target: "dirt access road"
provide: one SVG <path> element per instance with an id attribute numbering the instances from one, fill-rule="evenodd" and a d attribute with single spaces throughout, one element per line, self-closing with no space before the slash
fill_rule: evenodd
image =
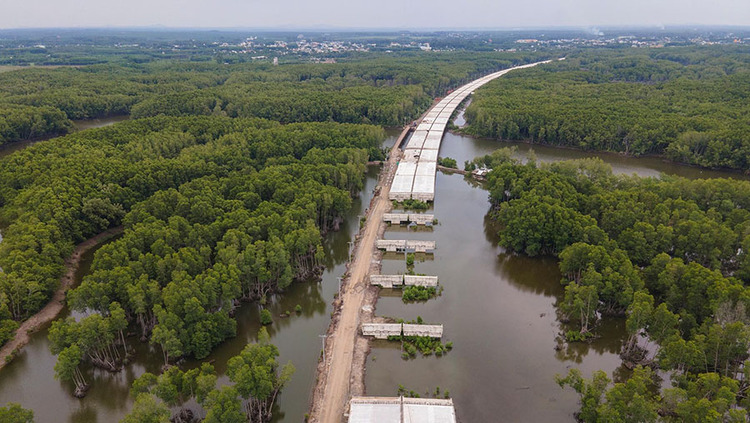
<path id="1" fill-rule="evenodd" d="M 38 330 L 44 325 L 55 319 L 64 307 L 66 291 L 73 286 L 77 269 L 84 253 L 112 237 L 122 233 L 123 227 L 116 227 L 101 233 L 76 246 L 70 257 L 65 260 L 65 275 L 61 278 L 59 288 L 55 291 L 51 300 L 43 309 L 23 322 L 16 332 L 15 336 L 0 348 L 0 370 L 11 361 L 9 357 L 19 352 L 29 341 L 30 335 Z"/>
<path id="2" fill-rule="evenodd" d="M 408 127 L 402 133 L 392 150 L 388 161 L 383 168 L 378 185 L 379 191 L 371 202 L 366 218 L 366 223 L 353 254 L 354 258 L 349 268 L 347 280 L 343 285 L 341 294 L 337 300 L 339 306 L 328 332 L 326 347 L 326 359 L 319 371 L 319 379 L 314 394 L 310 422 L 327 423 L 337 423 L 342 421 L 349 398 L 356 344 L 360 320 L 360 311 L 364 305 L 368 286 L 367 276 L 370 270 L 373 256 L 375 252 L 375 245 L 383 220 L 383 214 L 391 210 L 392 206 L 388 196 L 400 155 L 398 147 L 408 133 Z"/>

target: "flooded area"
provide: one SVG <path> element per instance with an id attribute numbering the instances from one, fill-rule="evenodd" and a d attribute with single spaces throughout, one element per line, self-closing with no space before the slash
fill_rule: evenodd
<path id="1" fill-rule="evenodd" d="M 380 341 L 374 344 L 368 361 L 366 385 L 368 395 L 396 395 L 399 383 L 423 396 L 439 387 L 442 392 L 449 391 L 455 403 L 459 420 L 470 422 L 490 422 L 502 415 L 504 421 L 560 421 L 564 415 L 573 421 L 572 413 L 577 410 L 577 397 L 573 392 L 560 389 L 553 380 L 554 373 L 565 373 L 570 366 L 580 367 L 587 375 L 600 368 L 611 374 L 620 364 L 618 352 L 625 335 L 621 322 L 613 321 L 612 326 L 601 331 L 605 335 L 592 344 L 578 344 L 556 351 L 559 328 L 554 304 L 563 294 L 556 260 L 552 258 L 530 258 L 506 253 L 496 245 L 496 229 L 486 216 L 489 206 L 485 190 L 464 180 L 463 176 L 437 173 L 436 199 L 433 211 L 440 223 L 431 230 L 410 231 L 401 227 L 391 227 L 386 233 L 387 239 L 413 239 L 436 240 L 437 246 L 434 257 L 417 255 L 415 273 L 438 276 L 444 289 L 441 296 L 423 303 L 403 304 L 398 290 L 384 290 L 376 308 L 376 315 L 412 320 L 420 316 L 426 322 L 445 325 L 443 342 L 453 342 L 454 349 L 442 357 L 418 357 L 409 361 L 401 359 L 400 344 Z M 384 259 L 382 274 L 404 273 L 404 255 L 390 254 Z"/>
<path id="2" fill-rule="evenodd" d="M 587 376 L 600 368 L 618 380 L 629 373 L 621 364 L 618 353 L 626 337 L 623 319 L 606 319 L 599 328 L 600 338 L 591 343 L 563 344 L 558 337 L 562 329 L 557 319 L 555 304 L 564 294 L 556 258 L 531 258 L 508 253 L 497 245 L 497 227 L 486 217 L 489 210 L 488 194 L 480 185 L 462 176 L 437 173 L 436 200 L 431 211 L 440 223 L 432 229 L 410 230 L 404 227 L 390 227 L 384 236 L 388 239 L 416 239 L 437 241 L 435 255 L 417 255 L 415 273 L 437 275 L 444 289 L 440 297 L 423 303 L 403 304 L 399 290 L 384 290 L 376 309 L 376 315 L 411 320 L 422 317 L 425 322 L 444 325 L 444 342 L 454 342 L 454 349 L 441 358 L 433 356 L 402 360 L 399 343 L 376 341 L 367 362 L 367 395 L 396 395 L 399 384 L 426 397 L 439 386 L 441 392 L 449 391 L 455 402 L 459 420 L 473 422 L 495 421 L 502 415 L 504 421 L 574 421 L 573 414 L 578 409 L 577 396 L 572 390 L 562 390 L 554 381 L 554 374 L 564 374 L 572 367 L 580 368 Z M 439 156 L 455 158 L 461 167 L 463 162 L 507 146 L 517 146 L 517 158 L 524 159 L 532 147 L 539 161 L 546 162 L 596 156 L 612 166 L 614 173 L 647 176 L 672 174 L 691 178 L 741 176 L 735 173 L 705 170 L 673 164 L 652 158 L 631 158 L 613 154 L 600 154 L 519 143 L 510 143 L 446 133 Z M 387 254 L 383 262 L 382 274 L 404 273 L 406 269 L 404 255 Z"/>
<path id="3" fill-rule="evenodd" d="M 271 340 L 280 350 L 279 363 L 293 362 L 296 372 L 279 397 L 274 421 L 301 422 L 308 409 L 308 403 L 315 380 L 317 362 L 321 347 L 320 335 L 324 334 L 329 324 L 333 298 L 338 289 L 338 277 L 344 273 L 348 256 L 348 242 L 352 240 L 359 228 L 359 216 L 368 205 L 377 182 L 378 168 L 370 167 L 363 190 L 359 198 L 354 200 L 352 208 L 338 232 L 332 232 L 325 238 L 326 268 L 321 282 L 295 283 L 283 294 L 272 297 L 267 306 L 274 316 L 274 323 L 268 327 Z M 54 366 L 56 358 L 49 351 L 46 328 L 33 335 L 31 341 L 14 361 L 0 372 L 0 405 L 12 401 L 34 410 L 36 423 L 69 422 L 73 423 L 116 422 L 129 412 L 133 399 L 127 394 L 132 381 L 146 371 L 158 373 L 163 362 L 161 351 L 130 337 L 129 342 L 136 347 L 136 356 L 133 362 L 120 373 L 114 374 L 94 369 L 84 370 L 91 387 L 85 398 L 79 400 L 72 396 L 72 386 L 54 380 Z M 219 375 L 225 374 L 228 359 L 239 353 L 247 343 L 255 341 L 259 327 L 259 304 L 252 303 L 242 305 L 236 314 L 237 336 L 221 344 L 205 361 L 213 361 Z M 93 252 L 87 254 L 77 274 L 79 280 L 86 274 L 93 258 Z M 401 130 L 387 130 L 389 137 L 384 143 L 392 145 Z M 182 366 L 187 368 L 200 365 L 191 359 Z M 291 316 L 285 319 L 278 316 L 286 311 L 291 311 Z M 298 303 L 303 308 L 299 315 L 293 311 Z M 228 383 L 227 378 L 220 376 L 219 383 Z M 66 317 L 71 314 L 66 310 L 61 317 Z"/>
<path id="4" fill-rule="evenodd" d="M 612 166 L 613 172 L 617 174 L 635 174 L 646 177 L 656 177 L 662 174 L 674 175 L 692 179 L 707 178 L 725 178 L 750 179 L 750 177 L 739 172 L 728 170 L 715 170 L 681 164 L 655 156 L 635 157 L 614 153 L 588 151 L 537 144 L 520 141 L 500 141 L 492 139 L 472 137 L 455 133 L 446 132 L 441 147 L 440 156 L 455 158 L 461 169 L 465 160 L 472 160 L 478 156 L 489 154 L 499 148 L 508 147 L 517 147 L 516 158 L 525 160 L 529 151 L 533 150 L 538 160 L 542 162 L 550 162 L 584 158 L 597 157 Z M 453 122 L 461 128 L 465 125 L 463 111 L 460 111 Z"/>
<path id="5" fill-rule="evenodd" d="M 549 258 L 530 258 L 508 254 L 496 245 L 496 228 L 485 218 L 489 207 L 486 190 L 461 176 L 437 173 L 435 214 L 440 223 L 431 230 L 409 231 L 404 227 L 391 227 L 385 237 L 436 240 L 438 247 L 435 256 L 418 256 L 415 272 L 439 276 L 444 290 L 441 296 L 425 303 L 404 305 L 398 291 L 384 290 L 375 314 L 415 320 L 419 315 L 427 322 L 445 324 L 445 341 L 452 341 L 455 348 L 444 357 L 420 357 L 406 361 L 402 360 L 398 343 L 375 342 L 367 364 L 367 395 L 395 395 L 399 383 L 422 394 L 438 387 L 451 392 L 461 421 L 474 422 L 496 421 L 499 414 L 506 421 L 560 421 L 573 421 L 572 414 L 577 408 L 577 397 L 571 390 L 563 391 L 552 381 L 555 373 L 565 373 L 569 367 L 580 367 L 587 375 L 597 369 L 624 375 L 617 352 L 625 337 L 623 320 L 610 319 L 600 331 L 604 336 L 593 343 L 559 347 L 556 337 L 560 329 L 553 304 L 563 295 L 556 260 Z M 268 306 L 275 319 L 268 331 L 280 351 L 280 362 L 292 361 L 297 371 L 279 398 L 275 421 L 300 422 L 307 411 L 322 339 L 330 321 L 331 304 L 348 257 L 348 246 L 359 227 L 358 217 L 369 203 L 377 178 L 377 168 L 370 168 L 363 193 L 353 206 L 340 230 L 325 237 L 326 269 L 320 282 L 294 283 L 287 292 L 272 298 Z M 37 422 L 116 422 L 128 412 L 133 400 L 127 393 L 132 381 L 145 371 L 158 372 L 162 363 L 161 352 L 132 338 L 137 350 L 134 362 L 118 375 L 91 369 L 85 372 L 92 388 L 82 401 L 71 396 L 72 387 L 53 379 L 55 358 L 49 353 L 46 328 L 37 333 L 16 360 L 0 372 L 0 404 L 14 401 L 34 410 Z M 722 173 L 669 164 L 662 161 L 533 146 L 539 160 L 547 161 L 596 156 L 613 165 L 616 172 L 655 175 L 661 172 L 686 176 L 722 176 Z M 227 360 L 241 351 L 246 343 L 254 341 L 259 327 L 259 305 L 245 304 L 237 311 L 238 336 L 220 345 L 206 360 L 212 360 L 220 374 L 225 373 Z M 510 144 L 447 133 L 440 153 L 462 162 Z M 404 256 L 391 254 L 383 261 L 383 273 L 404 272 Z M 87 271 L 94 253 L 88 253 L 76 277 L 81 278 Z M 392 145 L 401 130 L 392 129 L 384 145 Z M 517 143 L 522 158 L 529 144 Z M 293 313 L 297 303 L 303 308 L 300 314 Z M 287 310 L 292 312 L 289 318 L 278 317 Z M 188 360 L 183 367 L 198 365 Z"/>

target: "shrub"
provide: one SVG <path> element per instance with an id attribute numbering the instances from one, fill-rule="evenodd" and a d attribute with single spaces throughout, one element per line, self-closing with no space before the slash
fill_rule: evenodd
<path id="1" fill-rule="evenodd" d="M 584 342 L 594 337 L 594 334 L 591 332 L 582 332 L 574 330 L 570 330 L 565 332 L 565 337 L 568 342 Z"/>
<path id="2" fill-rule="evenodd" d="M 393 204 L 394 208 L 401 208 L 405 210 L 426 210 L 430 207 L 429 203 L 418 200 L 408 199 L 401 202 L 395 201 L 394 199 Z"/>
<path id="3" fill-rule="evenodd" d="M 413 286 L 409 286 L 404 288 L 402 294 L 402 301 L 405 303 L 411 302 L 426 301 L 437 296 L 439 291 L 434 287 Z"/>
<path id="4" fill-rule="evenodd" d="M 266 309 L 262 309 L 260 315 L 260 323 L 263 325 L 269 325 L 273 323 L 272 316 L 270 311 Z"/>
<path id="5" fill-rule="evenodd" d="M 457 162 L 455 159 L 448 157 L 444 158 L 439 158 L 437 163 L 441 166 L 448 168 L 458 169 Z"/>

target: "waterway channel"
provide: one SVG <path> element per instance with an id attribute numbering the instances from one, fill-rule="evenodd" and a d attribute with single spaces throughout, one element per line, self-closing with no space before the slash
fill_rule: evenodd
<path id="1" fill-rule="evenodd" d="M 582 344 L 555 350 L 558 327 L 554 305 L 562 293 L 555 259 L 529 258 L 506 254 L 496 244 L 495 229 L 485 217 L 489 207 L 485 190 L 461 176 L 438 174 L 434 212 L 441 223 L 431 231 L 407 233 L 406 228 L 391 228 L 385 235 L 389 238 L 413 238 L 437 240 L 438 249 L 433 259 L 416 263 L 417 272 L 438 275 L 445 289 L 441 297 L 423 304 L 403 305 L 397 292 L 385 291 L 378 303 L 376 314 L 414 319 L 420 314 L 426 321 L 445 324 L 446 340 L 454 342 L 455 349 L 442 358 L 431 357 L 402 361 L 398 344 L 375 342 L 367 367 L 367 393 L 371 395 L 395 395 L 398 383 L 423 393 L 438 386 L 451 392 L 462 422 L 497 421 L 499 415 L 506 421 L 561 421 L 566 416 L 570 421 L 577 406 L 575 395 L 554 385 L 553 375 L 575 365 L 588 373 L 596 369 L 620 372 L 617 352 L 624 335 L 621 321 L 612 320 L 600 331 L 606 335 L 590 345 Z M 371 167 L 361 197 L 355 201 L 340 230 L 325 237 L 327 267 L 320 282 L 294 284 L 285 294 L 272 298 L 268 306 L 275 318 L 270 328 L 273 343 L 279 347 L 281 363 L 292 361 L 297 371 L 279 399 L 274 421 L 300 422 L 307 411 L 323 334 L 330 321 L 331 304 L 348 257 L 348 245 L 358 229 L 358 217 L 370 202 L 378 171 Z M 49 353 L 46 328 L 35 334 L 18 358 L 0 372 L 0 404 L 14 401 L 34 410 L 37 422 L 115 422 L 127 413 L 133 402 L 127 392 L 132 381 L 145 371 L 158 372 L 162 362 L 160 351 L 136 341 L 137 353 L 134 362 L 118 375 L 97 371 L 86 371 L 92 388 L 83 400 L 72 398 L 70 385 L 53 380 L 55 357 Z M 256 338 L 258 327 L 258 304 L 246 304 L 237 311 L 238 336 L 220 345 L 209 358 L 223 375 L 227 360 Z M 441 153 L 463 162 L 507 144 L 446 133 Z M 673 165 L 605 154 L 600 156 L 618 172 L 653 175 L 661 171 L 672 173 L 700 170 Z M 539 160 L 559 160 L 596 154 L 534 146 Z M 384 261 L 383 273 L 404 271 L 403 256 L 392 255 Z M 88 253 L 76 278 L 85 275 L 94 253 Z M 391 130 L 384 146 L 392 145 L 399 130 Z M 703 171 L 706 177 L 726 176 L 719 172 Z M 287 309 L 293 313 L 289 318 L 277 317 Z M 518 143 L 520 157 L 529 145 Z M 298 303 L 303 307 L 299 316 L 293 311 Z M 189 361 L 185 367 L 197 365 Z"/>
<path id="2" fill-rule="evenodd" d="M 383 290 L 376 308 L 376 315 L 412 320 L 420 316 L 425 322 L 445 325 L 443 342 L 452 341 L 455 348 L 443 357 L 420 357 L 403 361 L 399 343 L 375 340 L 367 365 L 366 384 L 368 395 L 395 396 L 399 383 L 425 397 L 437 387 L 452 394 L 460 421 L 472 422 L 513 421 L 574 421 L 573 414 L 577 409 L 577 395 L 570 390 L 562 390 L 553 380 L 555 374 L 565 374 L 570 367 L 578 367 L 587 375 L 601 368 L 616 380 L 629 373 L 621 364 L 618 353 L 625 336 L 623 319 L 607 319 L 598 331 L 602 336 L 590 344 L 564 344 L 558 338 L 561 326 L 557 319 L 555 304 L 563 295 L 557 263 L 554 258 L 531 258 L 508 253 L 497 245 L 497 228 L 486 216 L 489 209 L 488 194 L 481 186 L 461 176 L 437 173 L 435 204 L 429 212 L 434 214 L 440 223 L 432 229 L 410 230 L 404 227 L 390 227 L 386 233 L 386 239 L 418 239 L 437 241 L 437 249 L 434 255 L 418 255 L 414 272 L 438 276 L 444 289 L 441 296 L 425 303 L 403 304 L 399 290 Z M 656 176 L 663 172 L 693 178 L 699 177 L 742 176 L 734 173 L 710 171 L 677 165 L 652 158 L 638 159 L 611 154 L 599 154 L 518 143 L 507 143 L 446 133 L 439 155 L 456 159 L 459 164 L 504 146 L 516 146 L 521 160 L 532 147 L 538 159 L 545 162 L 586 157 L 599 157 L 611 165 L 616 173 Z M 407 267 L 402 254 L 386 254 L 382 268 L 382 274 L 403 273 Z"/>
<path id="3" fill-rule="evenodd" d="M 321 282 L 295 283 L 282 295 L 272 297 L 267 306 L 274 316 L 274 323 L 268 327 L 271 340 L 280 350 L 280 363 L 291 361 L 296 368 L 296 372 L 278 399 L 273 421 L 299 422 L 304 419 L 315 378 L 317 361 L 321 350 L 320 335 L 325 333 L 330 322 L 331 304 L 338 287 L 338 278 L 345 272 L 349 246 L 359 228 L 359 217 L 368 205 L 377 182 L 378 168 L 372 166 L 367 175 L 365 186 L 338 232 L 332 232 L 325 238 L 326 268 Z M 34 410 L 36 423 L 60 422 L 91 423 L 116 422 L 128 412 L 132 405 L 132 399 L 128 394 L 132 381 L 146 371 L 158 373 L 163 362 L 161 353 L 158 349 L 131 339 L 136 348 L 135 360 L 124 371 L 114 374 L 94 369 L 85 369 L 91 388 L 85 398 L 79 400 L 72 396 L 72 386 L 54 380 L 54 366 L 56 358 L 49 351 L 46 328 L 33 335 L 31 341 L 17 358 L 0 372 L 0 405 L 12 401 Z M 259 306 L 253 303 L 244 305 L 235 313 L 238 324 L 237 336 L 221 344 L 206 360 L 212 361 L 220 375 L 224 374 L 228 359 L 238 354 L 247 343 L 255 341 L 259 327 Z M 87 272 L 93 257 L 92 251 L 86 255 L 76 276 L 79 281 Z M 384 145 L 392 145 L 400 133 L 400 129 L 389 130 Z M 192 360 L 182 365 L 187 368 L 200 364 Z M 291 316 L 285 319 L 278 316 L 286 311 L 291 311 Z M 303 308 L 300 314 L 293 312 L 297 303 Z M 71 313 L 65 309 L 60 318 L 68 317 Z M 228 379 L 222 376 L 218 383 L 229 383 Z"/>

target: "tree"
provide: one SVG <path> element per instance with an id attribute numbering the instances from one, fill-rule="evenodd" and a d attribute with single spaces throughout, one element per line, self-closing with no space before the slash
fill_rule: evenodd
<path id="1" fill-rule="evenodd" d="M 207 410 L 206 418 L 202 422 L 209 423 L 244 423 L 248 421 L 246 416 L 242 411 L 242 407 L 236 387 L 224 386 L 222 388 L 212 391 L 208 396 L 205 402 L 205 406 Z"/>
<path id="2" fill-rule="evenodd" d="M 175 316 L 171 316 L 158 305 L 155 313 L 160 322 L 154 327 L 151 339 L 151 343 L 155 343 L 160 345 L 162 350 L 165 366 L 169 364 L 170 358 L 175 358 L 183 355 L 183 345 L 178 333 L 182 327 L 182 325 Z"/>
<path id="3" fill-rule="evenodd" d="M 557 254 L 570 244 L 582 240 L 587 227 L 595 225 L 595 221 L 589 216 L 585 216 L 578 212 L 566 207 L 557 200 L 547 196 L 539 196 L 535 193 L 530 193 L 524 197 L 501 204 L 498 214 L 498 219 L 504 224 L 504 228 L 499 232 L 501 244 L 515 251 L 519 251 L 531 256 L 547 254 Z"/>
<path id="4" fill-rule="evenodd" d="M 457 161 L 455 159 L 448 157 L 444 157 L 446 158 L 439 158 L 438 160 L 438 164 L 442 166 L 447 168 L 458 169 Z"/>
<path id="5" fill-rule="evenodd" d="M 595 371 L 591 380 L 584 379 L 579 369 L 572 368 L 564 378 L 560 375 L 555 375 L 555 382 L 562 388 L 567 386 L 573 389 L 579 396 L 579 401 L 581 405 L 581 409 L 576 418 L 582 422 L 598 422 L 598 408 L 603 400 L 603 396 L 610 381 L 606 374 L 602 371 Z"/>
<path id="6" fill-rule="evenodd" d="M 268 309 L 262 309 L 260 313 L 260 321 L 262 325 L 269 325 L 273 323 L 273 321 L 271 313 Z"/>
<path id="7" fill-rule="evenodd" d="M 9 403 L 5 406 L 0 408 L 0 421 L 7 423 L 34 423 L 34 416 L 33 411 L 22 408 L 20 404 L 16 403 Z"/>
<path id="8" fill-rule="evenodd" d="M 123 311 L 117 303 L 113 303 L 110 308 L 110 315 L 105 317 L 99 314 L 91 314 L 78 321 L 71 317 L 67 319 L 54 321 L 49 331 L 50 349 L 53 354 L 58 354 L 57 362 L 55 366 L 56 378 L 66 381 L 73 381 L 76 387 L 75 396 L 82 396 L 86 389 L 87 385 L 79 366 L 85 361 L 109 371 L 119 371 L 124 358 L 127 354 L 127 347 L 123 331 L 128 325 Z M 117 344 L 121 342 L 121 349 Z"/>
<path id="9" fill-rule="evenodd" d="M 74 344 L 64 349 L 59 353 L 57 361 L 54 367 L 55 373 L 55 378 L 64 381 L 73 381 L 75 385 L 75 396 L 82 396 L 88 386 L 79 368 L 81 362 L 83 357 L 83 353 L 79 347 Z"/>
<path id="10" fill-rule="evenodd" d="M 136 399 L 132 409 L 120 422 L 123 423 L 169 423 L 171 414 L 168 408 L 161 402 L 156 400 L 156 399 L 153 395 L 145 394 L 139 394 Z"/>
<path id="11" fill-rule="evenodd" d="M 657 421 L 657 399 L 648 386 L 653 385 L 651 368 L 639 366 L 635 368 L 632 376 L 625 383 L 617 383 L 605 393 L 606 403 L 600 405 L 598 412 L 601 421 L 615 421 L 632 423 Z"/>
<path id="12" fill-rule="evenodd" d="M 638 337 L 642 332 L 648 328 L 653 316 L 653 308 L 654 298 L 645 291 L 638 291 L 634 294 L 634 298 L 627 311 L 626 330 L 629 336 L 627 341 L 623 348 L 625 356 L 632 352 L 637 345 Z"/>
<path id="13" fill-rule="evenodd" d="M 565 287 L 565 295 L 560 308 L 568 317 L 579 322 L 580 333 L 584 334 L 589 332 L 589 326 L 592 320 L 596 318 L 599 299 L 596 287 L 593 285 L 579 285 L 574 282 Z"/>
<path id="14" fill-rule="evenodd" d="M 142 395 L 155 396 L 172 409 L 175 410 L 174 414 L 169 413 L 171 421 L 175 422 L 192 421 L 192 412 L 182 406 L 194 399 L 199 404 L 203 404 L 215 389 L 217 378 L 214 367 L 208 363 L 203 363 L 200 368 L 195 368 L 187 371 L 183 371 L 174 366 L 169 367 L 165 372 L 157 376 L 147 372 L 134 381 L 130 392 L 137 397 Z"/>
<path id="15" fill-rule="evenodd" d="M 611 388 L 607 389 L 610 381 L 604 373 L 600 371 L 595 372 L 591 380 L 584 379 L 578 369 L 571 369 L 566 377 L 556 376 L 555 380 L 562 388 L 569 386 L 580 395 L 581 409 L 577 416 L 578 420 L 582 422 L 599 422 L 603 421 L 636 423 L 641 422 L 656 422 L 658 418 L 657 410 L 658 406 L 658 398 L 653 396 L 650 389 L 652 373 L 650 368 L 638 366 L 634 370 L 633 374 L 626 382 L 614 384 Z"/>
<path id="16" fill-rule="evenodd" d="M 665 391 L 665 411 L 676 414 L 681 421 L 690 423 L 707 422 L 738 422 L 745 421 L 746 410 L 732 408 L 735 404 L 740 385 L 736 380 L 713 373 L 701 373 L 696 376 L 680 377 L 677 382 L 677 387 Z"/>
<path id="17" fill-rule="evenodd" d="M 270 420 L 274 402 L 279 392 L 295 371 L 293 364 L 288 363 L 280 369 L 276 359 L 279 354 L 278 349 L 270 342 L 270 338 L 265 328 L 260 328 L 257 343 L 247 345 L 240 354 L 229 360 L 227 372 L 231 381 L 235 383 L 236 392 L 247 402 L 246 414 L 250 422 L 263 423 Z"/>

